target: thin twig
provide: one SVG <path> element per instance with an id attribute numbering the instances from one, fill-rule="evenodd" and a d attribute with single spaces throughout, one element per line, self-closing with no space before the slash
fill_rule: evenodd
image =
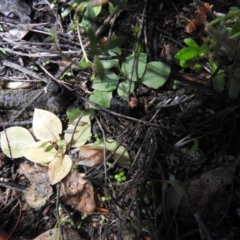
<path id="1" fill-rule="evenodd" d="M 99 127 L 102 133 L 104 142 L 104 159 L 103 163 L 104 167 L 105 179 L 105 184 L 107 184 L 107 173 L 106 158 L 106 140 L 105 133 L 102 127 L 98 118 L 96 116 L 95 118 L 97 121 Z"/>
<path id="2" fill-rule="evenodd" d="M 5 66 L 15 69 L 24 73 L 32 77 L 41 81 L 45 81 L 43 82 L 48 83 L 51 82 L 46 78 L 43 76 L 41 76 L 34 72 L 28 69 L 26 69 L 26 68 L 12 62 L 5 60 L 6 61 L 2 61 L 2 65 Z"/>
<path id="3" fill-rule="evenodd" d="M 128 97 L 130 97 L 131 91 L 132 80 L 134 72 L 135 66 L 136 64 L 136 73 L 137 71 L 137 64 L 139 63 L 136 63 L 136 59 L 138 50 L 139 44 L 143 29 L 145 15 L 146 13 L 147 4 L 147 0 L 146 0 L 143 11 L 142 16 L 140 28 L 138 33 L 136 46 L 134 52 L 134 57 L 133 62 L 131 68 L 130 76 L 129 78 L 129 82 Z"/>

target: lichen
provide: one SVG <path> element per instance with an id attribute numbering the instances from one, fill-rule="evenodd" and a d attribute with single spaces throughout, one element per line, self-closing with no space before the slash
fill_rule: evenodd
<path id="1" fill-rule="evenodd" d="M 182 170 L 187 171 L 187 170 L 190 166 L 190 170 L 193 171 L 201 168 L 206 161 L 207 160 L 203 152 L 199 149 L 197 139 L 195 142 L 194 140 L 194 145 L 190 148 L 185 147 L 178 150 L 182 151 L 181 152 L 180 154 L 176 152 L 171 153 L 167 158 L 167 162 L 169 169 L 173 169 L 174 168 L 177 170 Z"/>

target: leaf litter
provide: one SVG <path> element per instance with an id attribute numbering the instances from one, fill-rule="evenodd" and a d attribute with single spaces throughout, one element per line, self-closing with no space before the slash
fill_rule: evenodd
<path id="1" fill-rule="evenodd" d="M 107 118 L 101 117 L 100 121 L 106 137 L 98 133 L 107 143 L 91 143 L 89 149 L 95 151 L 88 155 L 81 154 L 81 146 L 76 145 L 79 151 L 80 161 L 86 161 L 87 166 L 80 165 L 76 167 L 86 174 L 81 176 L 72 171 L 61 181 L 66 183 L 62 187 L 61 198 L 78 210 L 71 213 L 76 216 L 77 221 L 83 218 L 77 212 L 96 212 L 88 215 L 86 221 L 82 220 L 78 229 L 87 239 L 94 238 L 99 239 L 103 236 L 107 239 L 157 239 L 161 236 L 166 239 L 181 238 L 201 239 L 199 233 L 211 229 L 206 235 L 223 239 L 236 239 L 240 238 L 236 230 L 240 221 L 232 214 L 236 210 L 239 199 L 235 191 L 229 208 L 223 208 L 223 202 L 228 201 L 227 197 L 230 193 L 228 188 L 233 181 L 234 170 L 238 173 L 237 169 L 231 170 L 220 165 L 234 165 L 238 160 L 236 156 L 239 148 L 239 136 L 234 133 L 238 132 L 239 112 L 226 108 L 226 102 L 211 93 L 199 90 L 194 84 L 203 85 L 199 80 L 199 76 L 207 76 L 202 72 L 196 75 L 189 69 L 182 74 L 174 71 L 174 66 L 170 74 L 177 83 L 177 92 L 172 91 L 170 79 L 164 84 L 165 78 L 160 81 L 146 77 L 142 78 L 152 89 L 156 83 L 164 87 L 144 95 L 147 111 L 135 106 L 128 98 L 123 99 L 131 105 L 131 120 L 126 120 L 124 113 L 121 117 L 109 114 Z M 159 49 L 173 37 L 174 49 L 176 42 L 182 44 L 182 39 L 178 39 L 188 22 L 181 22 L 182 26 L 174 26 L 176 13 L 172 11 L 170 15 L 168 10 L 172 5 L 166 1 L 161 7 L 159 2 L 153 2 L 147 4 L 153 8 L 148 11 L 152 16 L 148 16 L 145 21 L 150 21 L 158 15 L 152 14 L 157 9 L 163 14 L 164 23 L 158 18 L 156 25 L 145 39 L 156 40 L 155 45 L 145 43 L 147 47 L 155 46 L 154 51 L 149 50 L 147 58 L 159 59 Z M 183 153 L 178 153 L 178 162 L 174 167 L 170 168 L 165 160 L 169 153 L 176 151 L 172 146 L 187 135 L 198 139 L 200 147 L 207 155 L 208 159 L 205 169 L 191 170 L 193 164 L 189 161 L 185 161 Z M 108 147 L 106 153 L 116 151 L 114 156 L 107 162 L 100 164 L 104 159 L 103 148 L 115 134 L 117 139 L 121 136 L 120 142 L 129 150 L 133 161 L 129 162 L 129 153 L 116 150 L 117 140 L 114 147 Z M 103 106 L 109 107 L 112 93 L 96 92 L 91 95 L 91 88 L 87 89 L 91 81 L 84 79 L 77 87 L 84 81 L 87 87 L 79 96 L 79 102 L 82 96 L 92 96 L 96 103 L 100 98 Z M 178 103 L 178 97 L 188 95 L 188 88 L 183 84 L 187 82 L 194 85 L 194 92 L 196 98 L 190 102 Z M 36 196 L 31 202 L 41 205 L 52 193 L 51 189 L 45 191 L 41 189 L 35 193 L 30 189 Z M 133 79 L 138 92 L 139 77 L 144 76 L 145 56 L 140 69 L 136 67 L 133 72 Z M 181 181 L 174 181 L 173 188 L 167 188 L 167 184 L 156 184 L 155 179 L 170 183 L 172 179 L 166 181 L 168 172 Z M 117 19 L 123 27 L 130 22 L 124 30 L 128 30 L 137 23 L 137 18 L 126 20 L 123 16 L 124 21 Z M 61 146 L 56 143 L 61 137 L 62 130 L 54 136 L 55 140 L 43 140 L 49 144 L 53 144 L 56 151 Z M 114 180 L 116 175 L 123 172 L 129 181 L 119 183 Z M 133 59 L 128 59 L 129 65 L 124 64 L 124 71 L 126 75 L 130 76 Z M 109 209 L 110 215 L 97 214 L 98 206 Z M 176 8 L 182 12 L 182 6 L 188 6 L 188 1 L 175 2 Z M 203 221 L 210 216 L 216 217 L 218 212 L 220 216 L 218 222 Z M 151 105 L 153 98 L 156 104 L 160 103 L 161 109 L 153 109 Z M 120 122 L 122 129 L 120 133 L 116 131 L 116 118 Z M 191 224 L 185 227 L 182 218 L 191 219 Z M 56 227 L 52 232 L 55 236 L 63 232 Z M 110 167 L 106 173 L 104 165 L 115 163 L 114 167 Z M 36 183 L 42 184 L 34 176 L 32 180 L 35 189 Z M 175 106 L 165 104 L 170 99 L 174 99 Z M 48 177 L 48 169 L 41 167 L 44 171 L 44 179 Z M 179 197 L 179 193 L 183 195 L 179 207 L 176 201 Z M 69 87 L 73 80 L 69 77 L 65 79 Z M 193 26 L 194 30 L 197 38 L 199 26 Z M 165 202 L 169 202 L 170 212 L 164 207 Z M 63 60 L 56 64 L 64 70 Z M 196 106 L 194 101 L 201 98 L 201 104 Z M 162 213 L 157 211 L 156 205 L 162 206 Z M 129 90 L 124 86 L 120 95 Z M 195 13 L 192 7 L 192 16 L 196 16 L 200 8 Z M 136 99 L 140 96 L 130 89 Z M 82 71 L 74 80 L 82 78 Z M 47 184 L 55 183 L 54 176 L 51 183 L 49 178 Z M 198 225 L 194 220 L 193 215 L 198 218 Z M 151 24 L 144 31 L 150 32 Z M 69 131 L 69 136 L 74 132 L 72 127 Z M 168 51 L 167 55 L 175 55 L 175 53 Z M 236 118 L 231 118 L 229 112 L 234 114 Z M 90 139 L 96 136 L 89 136 L 84 144 Z M 156 39 L 156 35 L 161 35 L 161 39 Z M 10 49 L 18 49 L 13 44 Z M 65 154 L 64 146 L 60 153 Z M 55 151 L 45 148 L 46 152 Z M 82 127 L 89 121 L 83 121 Z M 232 227 L 226 227 L 225 221 Z M 121 88 L 124 80 L 120 79 Z M 116 108 L 110 107 L 116 113 Z M 221 113 L 219 109 L 227 110 Z M 234 131 L 229 123 L 235 127 Z M 105 201 L 98 201 L 104 197 Z M 174 93 L 172 98 L 169 93 Z M 48 229 L 54 228 L 53 224 Z M 101 189 L 104 182 L 104 190 Z M 213 210 L 216 204 L 216 212 Z M 173 213 L 174 223 L 171 217 Z M 162 33 L 163 28 L 166 32 Z"/>

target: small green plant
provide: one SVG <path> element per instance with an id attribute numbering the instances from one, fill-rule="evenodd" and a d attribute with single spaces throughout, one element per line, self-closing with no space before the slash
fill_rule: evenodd
<path id="1" fill-rule="evenodd" d="M 102 79 L 97 75 L 93 78 L 92 87 L 94 90 L 90 96 L 90 100 L 97 103 L 102 106 L 108 108 L 110 107 L 110 103 L 112 96 L 112 91 L 117 90 L 118 95 L 124 99 L 127 99 L 128 94 L 129 90 L 129 80 L 132 79 L 132 82 L 130 92 L 131 93 L 133 92 L 135 87 L 135 83 L 143 84 L 153 89 L 157 89 L 164 85 L 167 80 L 170 73 L 170 68 L 167 64 L 157 61 L 147 63 L 147 53 L 136 53 L 136 59 L 134 59 L 134 54 L 129 55 L 122 63 L 121 67 L 118 59 L 105 60 L 100 60 L 104 70 L 106 70 L 104 79 Z M 111 69 L 116 67 L 120 72 L 119 76 Z M 133 68 L 131 67 L 135 64 Z"/>
<path id="2" fill-rule="evenodd" d="M 101 199 L 103 202 L 110 201 L 111 199 L 111 197 L 110 196 L 104 197 L 106 196 L 102 196 Z"/>
<path id="3" fill-rule="evenodd" d="M 194 70 L 198 73 L 201 69 L 201 64 L 198 63 L 201 58 L 202 58 L 208 54 L 210 50 L 210 47 L 205 43 L 201 46 L 199 46 L 195 40 L 191 38 L 186 38 L 185 40 L 184 38 L 184 43 L 188 46 L 186 47 L 185 47 L 178 52 L 176 54 L 174 57 L 175 59 L 179 60 L 179 65 L 184 68 L 191 66 L 193 66 Z"/>
<path id="4" fill-rule="evenodd" d="M 34 65 L 33 64 L 30 68 L 37 72 L 39 71 L 38 67 Z"/>
<path id="5" fill-rule="evenodd" d="M 43 67 L 45 67 L 50 64 L 50 61 L 45 61 L 42 63 Z"/>
<path id="6" fill-rule="evenodd" d="M 200 62 L 203 57 L 206 61 L 207 60 L 211 67 L 212 73 L 214 76 L 212 80 L 213 82 L 214 89 L 219 92 L 223 91 L 224 90 L 225 82 L 225 76 L 224 71 L 218 68 L 218 64 L 217 61 L 214 61 L 215 56 L 209 54 L 211 49 L 210 48 L 207 43 L 203 43 L 200 47 L 196 41 L 190 38 L 187 38 L 183 40 L 187 46 L 176 53 L 175 58 L 179 60 L 179 65 L 184 68 L 188 67 L 192 67 L 195 72 L 200 72 L 202 69 L 202 65 Z"/>
<path id="7" fill-rule="evenodd" d="M 215 55 L 216 62 L 221 63 L 221 67 L 223 70 L 213 67 L 213 69 L 218 69 L 217 75 L 220 75 L 220 79 L 222 82 L 223 75 L 227 75 L 229 80 L 229 84 L 227 84 L 228 88 L 228 96 L 231 98 L 236 98 L 240 91 L 239 74 L 239 58 L 236 54 L 236 52 L 239 52 L 239 43 L 238 45 L 240 34 L 240 9 L 236 7 L 231 7 L 229 11 L 226 15 L 221 17 L 217 17 L 216 19 L 209 23 L 205 23 L 205 30 L 209 36 L 209 38 L 213 39 L 214 43 L 213 47 Z M 229 62 L 231 64 L 229 67 Z"/>
<path id="8" fill-rule="evenodd" d="M 64 72 L 64 74 L 59 78 L 62 80 L 68 77 L 71 77 L 72 76 L 72 72 L 68 71 Z"/>
<path id="9" fill-rule="evenodd" d="M 114 175 L 114 179 L 119 183 L 124 182 L 128 179 L 127 178 L 124 171 L 120 171 L 120 172 Z"/>

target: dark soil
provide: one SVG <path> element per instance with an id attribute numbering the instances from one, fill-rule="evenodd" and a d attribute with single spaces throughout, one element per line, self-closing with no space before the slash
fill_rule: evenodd
<path id="1" fill-rule="evenodd" d="M 111 28 L 107 25 L 99 34 L 99 38 L 107 37 L 109 32 L 126 36 L 122 47 L 122 59 L 132 53 L 137 42 L 148 55 L 148 61 L 162 61 L 171 66 L 171 74 L 166 84 L 158 90 L 150 89 L 140 84 L 136 86 L 135 95 L 130 96 L 138 102 L 133 109 L 127 100 L 122 100 L 115 92 L 109 109 L 101 109 L 98 116 L 102 129 L 98 125 L 97 121 L 93 119 L 93 133 L 99 136 L 113 137 L 127 149 L 131 157 L 130 167 L 122 167 L 117 164 L 106 173 L 103 166 L 96 168 L 79 167 L 78 171 L 85 173 L 94 186 L 95 201 L 98 207 L 94 213 L 85 215 L 58 199 L 58 187 L 54 187 L 54 193 L 43 207 L 35 209 L 29 208 L 22 194 L 21 187 L 30 184 L 23 175 L 19 175 L 17 171 L 24 159 L 11 160 L 2 154 L 0 158 L 0 228 L 12 235 L 11 239 L 33 239 L 42 233 L 55 227 L 60 218 L 69 217 L 73 223 L 63 222 L 60 227 L 75 229 L 83 239 L 166 239 L 203 239 L 223 239 L 234 240 L 240 239 L 240 217 L 239 213 L 240 189 L 239 175 L 240 145 L 240 96 L 230 100 L 227 91 L 230 79 L 226 70 L 227 80 L 225 89 L 220 93 L 214 90 L 211 80 L 211 74 L 204 70 L 196 74 L 191 68 L 182 69 L 173 57 L 184 45 L 183 38 L 191 37 L 201 44 L 204 35 L 204 26 L 198 26 L 192 34 L 185 33 L 185 25 L 179 24 L 179 16 L 190 19 L 194 19 L 195 11 L 202 1 L 196 1 L 196 6 L 190 1 L 148 1 L 146 6 L 144 1 L 129 1 L 125 5 L 113 0 L 123 10 Z M 67 107 L 72 104 L 82 109 L 86 107 L 91 89 L 91 71 L 72 68 L 73 75 L 60 82 L 60 76 L 76 61 L 82 58 L 82 54 L 48 56 L 42 57 L 23 55 L 19 53 L 35 53 L 34 46 L 40 52 L 59 53 L 58 47 L 53 44 L 54 40 L 46 40 L 55 21 L 55 17 L 65 5 L 62 1 L 57 8 L 51 10 L 46 4 L 33 5 L 31 18 L 33 23 L 46 23 L 46 25 L 34 27 L 24 38 L 15 53 L 1 54 L 0 59 L 24 65 L 28 69 L 33 65 L 39 66 L 46 60 L 51 61 L 47 68 L 48 74 L 40 67 L 38 74 L 60 85 L 61 91 L 53 94 L 59 108 L 53 110 L 44 103 L 45 108 L 63 116 Z M 57 20 L 58 43 L 62 51 L 79 51 L 80 48 L 76 32 L 72 39 L 66 34 L 73 13 L 69 18 Z M 232 6 L 240 7 L 239 1 L 209 1 L 213 4 L 212 11 L 227 13 Z M 4 89 L 9 78 L 23 73 L 16 69 L 6 67 L 1 74 L 1 84 Z M 142 37 L 137 40 L 137 34 L 133 32 L 133 26 L 141 23 L 142 13 L 146 7 Z M 119 184 L 111 177 L 120 171 L 124 171 L 128 181 Z M 100 29 L 109 13 L 105 5 L 96 26 Z M 11 49 L 20 43 L 9 43 L 2 38 L 1 47 Z M 232 64 L 223 53 L 218 56 L 223 59 L 225 70 Z M 14 108 L 16 104 L 9 106 L 0 103 L 1 110 L 7 112 Z M 30 91 L 37 91 L 43 87 L 32 81 Z M 17 20 L 3 16 L 1 22 L 17 22 Z M 102 201 L 100 197 L 106 194 L 111 196 L 111 201 Z M 4 181 L 16 184 L 11 189 L 4 186 Z M 61 217 L 56 209 L 60 203 L 62 210 Z M 177 89 L 173 90 L 174 80 L 178 80 Z M 31 103 L 25 108 L 31 110 L 35 105 Z M 0 94 L 5 94 L 12 90 L 1 90 Z M 214 16 L 208 16 L 210 22 Z M 30 76 L 28 82 L 34 79 Z M 88 40 L 85 35 L 85 44 Z M 22 120 L 20 115 L 17 120 Z"/>

